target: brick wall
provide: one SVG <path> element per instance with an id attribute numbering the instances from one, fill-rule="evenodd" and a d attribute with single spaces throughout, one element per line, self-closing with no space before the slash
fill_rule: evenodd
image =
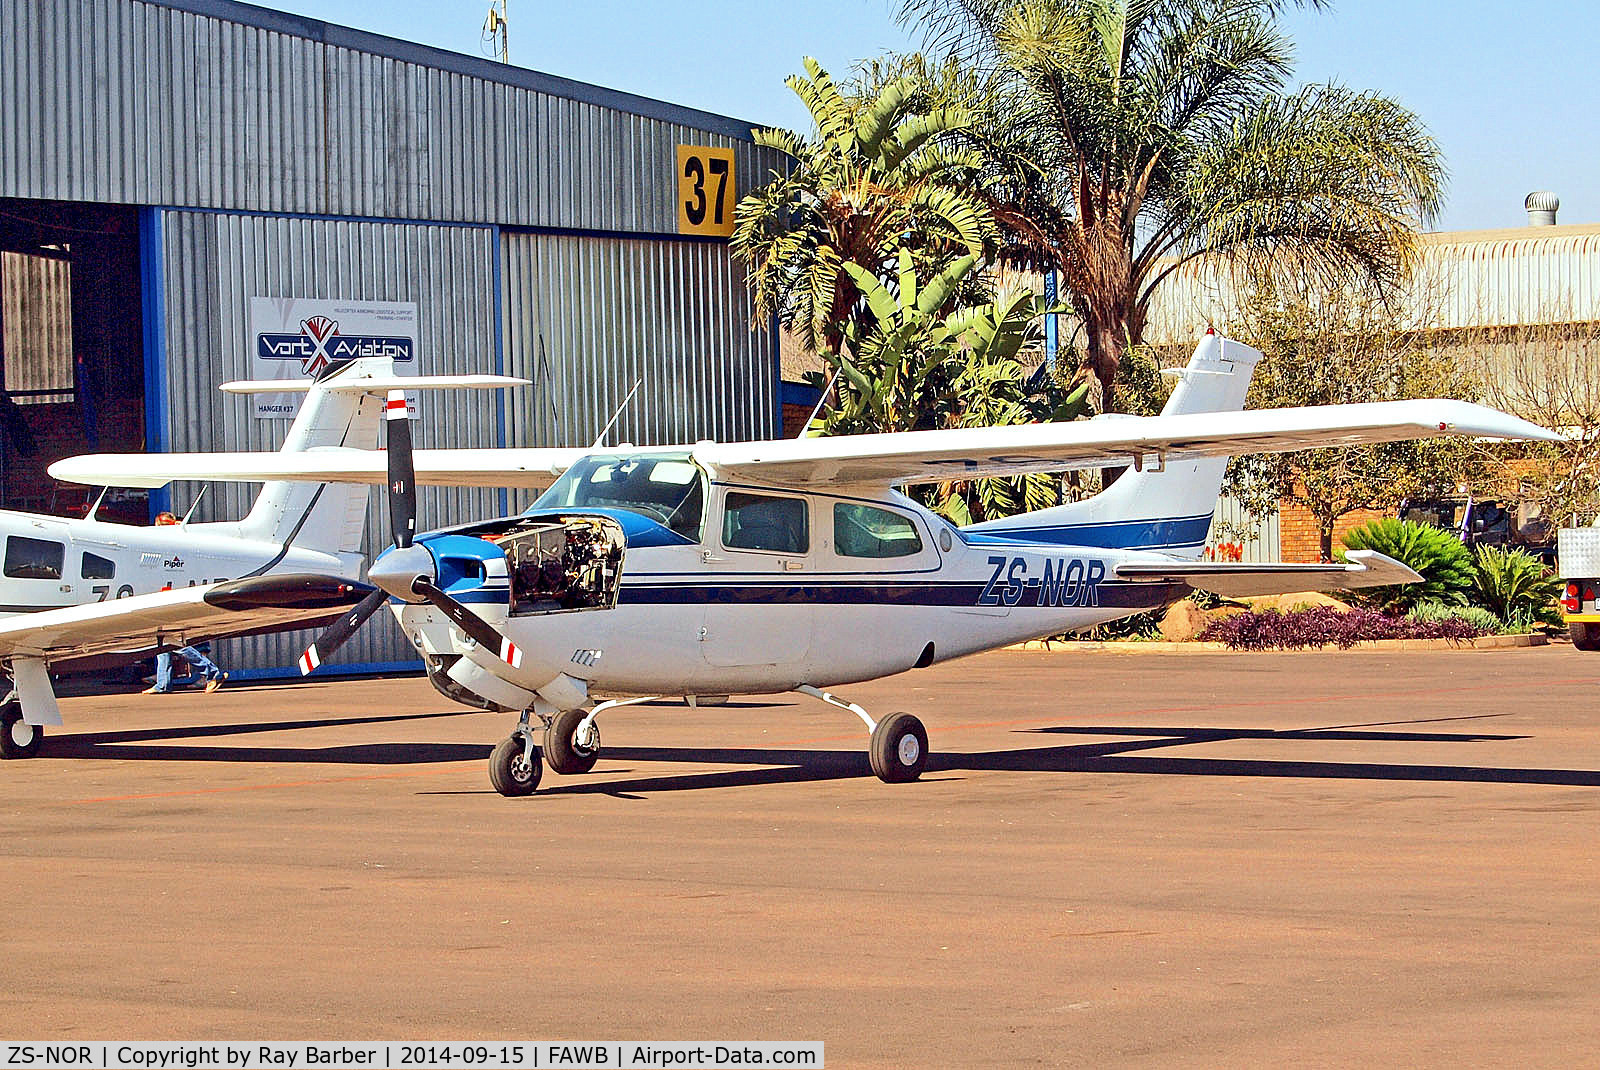
<path id="1" fill-rule="evenodd" d="M 1283 562 L 1314 563 L 1320 559 L 1320 543 L 1317 520 L 1308 508 L 1298 503 L 1280 501 L 1280 555 Z M 1388 514 L 1373 510 L 1358 510 L 1341 517 L 1335 522 L 1333 544 L 1335 552 L 1342 548 L 1340 538 L 1346 531 Z"/>

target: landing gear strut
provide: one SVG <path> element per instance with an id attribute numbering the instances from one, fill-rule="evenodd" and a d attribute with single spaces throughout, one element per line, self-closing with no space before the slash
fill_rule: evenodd
<path id="1" fill-rule="evenodd" d="M 27 724 L 24 720 L 20 702 L 12 695 L 0 707 L 0 755 L 7 759 L 31 758 L 37 755 L 42 744 L 44 733 L 43 727 Z"/>
<path id="2" fill-rule="evenodd" d="M 882 780 L 889 783 L 903 783 L 917 780 L 925 769 L 929 758 L 927 733 L 919 718 L 907 713 L 894 713 L 877 722 L 861 707 L 810 685 L 802 685 L 794 690 L 858 715 L 872 733 L 868 753 L 870 769 Z"/>
<path id="3" fill-rule="evenodd" d="M 490 755 L 490 778 L 492 786 L 503 796 L 518 797 L 532 794 L 537 788 L 542 775 L 542 759 L 525 711 L 517 729 L 511 735 L 496 746 Z"/>

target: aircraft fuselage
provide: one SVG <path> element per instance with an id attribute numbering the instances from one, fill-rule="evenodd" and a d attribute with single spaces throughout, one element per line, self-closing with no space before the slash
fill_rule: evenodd
<path id="1" fill-rule="evenodd" d="M 551 603 L 528 604 L 502 564 L 503 531 L 483 525 L 418 538 L 436 557 L 443 586 L 520 648 L 521 664 L 513 668 L 470 642 L 432 604 L 392 604 L 407 636 L 429 658 L 465 656 L 530 692 L 563 674 L 605 694 L 724 694 L 780 693 L 804 684 L 827 687 L 891 674 L 1044 635 L 1073 631 L 1165 604 L 1187 592 L 1181 584 L 1117 581 L 1113 568 L 1122 561 L 1158 559 L 1158 555 L 1112 548 L 1029 542 L 964 532 L 903 496 L 817 493 L 711 482 L 704 489 L 703 524 L 668 526 L 622 509 L 537 508 L 519 519 L 524 523 L 604 517 L 627 529 L 613 601 L 608 607 L 563 608 Z M 783 514 L 790 530 L 737 522 L 755 509 Z"/>

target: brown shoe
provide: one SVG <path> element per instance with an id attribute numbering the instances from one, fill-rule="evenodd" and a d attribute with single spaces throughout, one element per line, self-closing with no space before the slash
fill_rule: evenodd
<path id="1" fill-rule="evenodd" d="M 224 672 L 222 675 L 207 681 L 204 686 L 204 693 L 211 693 L 221 688 L 228 677 Z"/>

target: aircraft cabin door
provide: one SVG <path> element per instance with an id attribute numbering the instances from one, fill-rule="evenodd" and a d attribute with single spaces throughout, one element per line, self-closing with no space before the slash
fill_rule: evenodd
<path id="1" fill-rule="evenodd" d="M 805 588 L 815 569 L 814 543 L 809 500 L 800 496 L 730 489 L 719 493 L 707 540 L 707 598 L 700 635 L 702 655 L 707 664 L 720 667 L 785 665 L 802 661 L 808 655 L 816 613 L 812 600 Z"/>

